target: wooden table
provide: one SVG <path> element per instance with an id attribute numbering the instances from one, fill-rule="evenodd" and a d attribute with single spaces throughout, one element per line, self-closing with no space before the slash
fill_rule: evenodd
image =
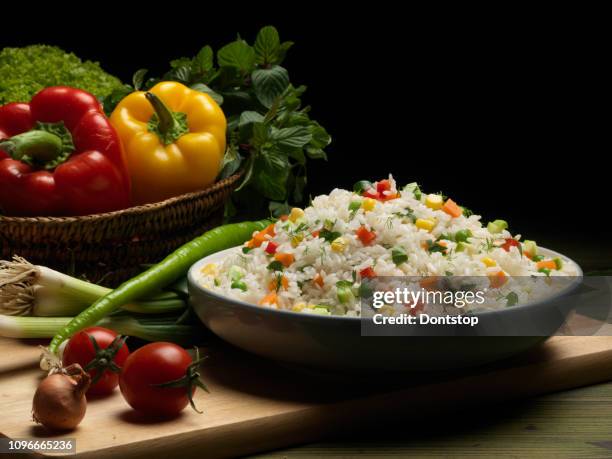
<path id="1" fill-rule="evenodd" d="M 595 458 L 612 457 L 612 382 L 538 397 L 509 405 L 500 405 L 483 407 L 465 412 L 459 412 L 443 419 L 424 419 L 421 425 L 404 425 L 393 427 L 391 422 L 374 432 L 348 432 L 343 436 L 329 441 L 263 454 L 255 457 L 268 458 L 329 457 L 378 456 L 405 457 L 475 457 L 570 457 L 574 458 L 591 457 Z"/>

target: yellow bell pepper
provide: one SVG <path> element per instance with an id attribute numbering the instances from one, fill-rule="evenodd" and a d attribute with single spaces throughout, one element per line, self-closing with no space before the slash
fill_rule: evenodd
<path id="1" fill-rule="evenodd" d="M 178 195 L 203 189 L 214 182 L 220 170 L 226 144 L 226 119 L 222 110 L 209 95 L 189 88 L 177 82 L 160 82 L 147 92 L 137 91 L 124 98 L 111 114 L 110 121 L 117 131 L 123 145 L 132 182 L 132 200 L 134 204 L 157 202 Z"/>

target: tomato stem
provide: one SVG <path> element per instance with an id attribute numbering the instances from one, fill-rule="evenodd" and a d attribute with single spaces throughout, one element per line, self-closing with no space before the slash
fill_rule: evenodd
<path id="1" fill-rule="evenodd" d="M 196 355 L 196 359 L 187 367 L 185 375 L 180 378 L 163 383 L 157 384 L 151 384 L 152 387 L 167 388 L 180 388 L 184 387 L 186 390 L 190 405 L 198 413 L 202 415 L 203 411 L 198 410 L 194 402 L 193 397 L 194 387 L 198 387 L 204 390 L 208 393 L 210 392 L 207 386 L 200 378 L 199 368 L 202 362 L 208 358 L 208 356 L 204 356 L 200 358 L 198 347 L 194 347 Z"/>
<path id="2" fill-rule="evenodd" d="M 107 348 L 101 349 L 94 336 L 88 334 L 88 336 L 91 341 L 95 351 L 95 358 L 87 364 L 84 369 L 86 371 L 95 371 L 96 373 L 92 381 L 92 385 L 96 384 L 107 370 L 118 374 L 122 369 L 113 361 L 117 353 L 123 346 L 127 340 L 127 336 L 117 335 Z"/>

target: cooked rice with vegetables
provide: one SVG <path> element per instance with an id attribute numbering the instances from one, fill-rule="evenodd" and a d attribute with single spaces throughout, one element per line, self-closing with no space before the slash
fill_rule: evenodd
<path id="1" fill-rule="evenodd" d="M 239 250 L 219 263 L 205 264 L 201 270 L 201 285 L 228 297 L 265 307 L 316 314 L 360 316 L 360 286 L 365 279 L 387 276 L 479 276 L 487 283 L 491 296 L 499 307 L 512 306 L 531 300 L 544 293 L 541 288 L 518 288 L 515 292 L 510 288 L 514 277 L 537 277 L 543 283 L 552 276 L 578 276 L 574 263 L 558 258 L 546 258 L 539 253 L 537 243 L 510 234 L 507 221 L 498 219 L 483 226 L 478 216 L 441 194 L 425 194 L 415 182 L 399 190 L 393 177 L 373 183 L 360 180 L 351 191 L 336 189 L 329 194 L 316 197 L 306 209 L 295 208 L 286 216 L 258 232 Z"/>

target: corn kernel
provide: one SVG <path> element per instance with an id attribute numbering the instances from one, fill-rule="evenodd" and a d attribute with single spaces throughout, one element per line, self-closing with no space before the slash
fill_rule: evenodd
<path id="1" fill-rule="evenodd" d="M 301 243 L 304 238 L 305 237 L 301 234 L 295 234 L 291 239 L 291 243 L 292 247 L 296 247 Z"/>
<path id="2" fill-rule="evenodd" d="M 205 275 L 213 276 L 217 276 L 218 275 L 218 271 L 217 266 L 215 263 L 210 263 L 208 264 L 207 264 L 201 268 L 201 273 Z"/>
<path id="3" fill-rule="evenodd" d="M 288 218 L 290 221 L 295 223 L 300 218 L 304 217 L 305 213 L 301 208 L 292 208 L 290 214 Z"/>
<path id="4" fill-rule="evenodd" d="M 435 227 L 437 223 L 435 219 L 429 218 L 424 218 L 422 219 L 420 218 L 415 221 L 415 225 L 419 228 L 427 231 L 431 231 Z"/>
<path id="5" fill-rule="evenodd" d="M 493 267 L 497 265 L 496 261 L 489 257 L 485 257 L 480 260 L 488 267 Z"/>
<path id="6" fill-rule="evenodd" d="M 342 252 L 345 250 L 347 243 L 346 239 L 342 237 L 337 237 L 331 244 L 331 249 L 334 251 L 338 252 Z"/>
<path id="7" fill-rule="evenodd" d="M 297 303 L 291 307 L 292 311 L 297 312 L 301 312 L 306 306 L 306 304 L 302 302 L 298 303 Z"/>
<path id="8" fill-rule="evenodd" d="M 371 211 L 375 208 L 376 204 L 376 200 L 371 198 L 364 198 L 362 202 L 361 206 L 367 213 L 367 211 Z"/>
<path id="9" fill-rule="evenodd" d="M 434 210 L 438 210 L 441 209 L 444 203 L 442 196 L 435 194 L 430 194 L 426 197 L 425 204 L 426 206 Z"/>

